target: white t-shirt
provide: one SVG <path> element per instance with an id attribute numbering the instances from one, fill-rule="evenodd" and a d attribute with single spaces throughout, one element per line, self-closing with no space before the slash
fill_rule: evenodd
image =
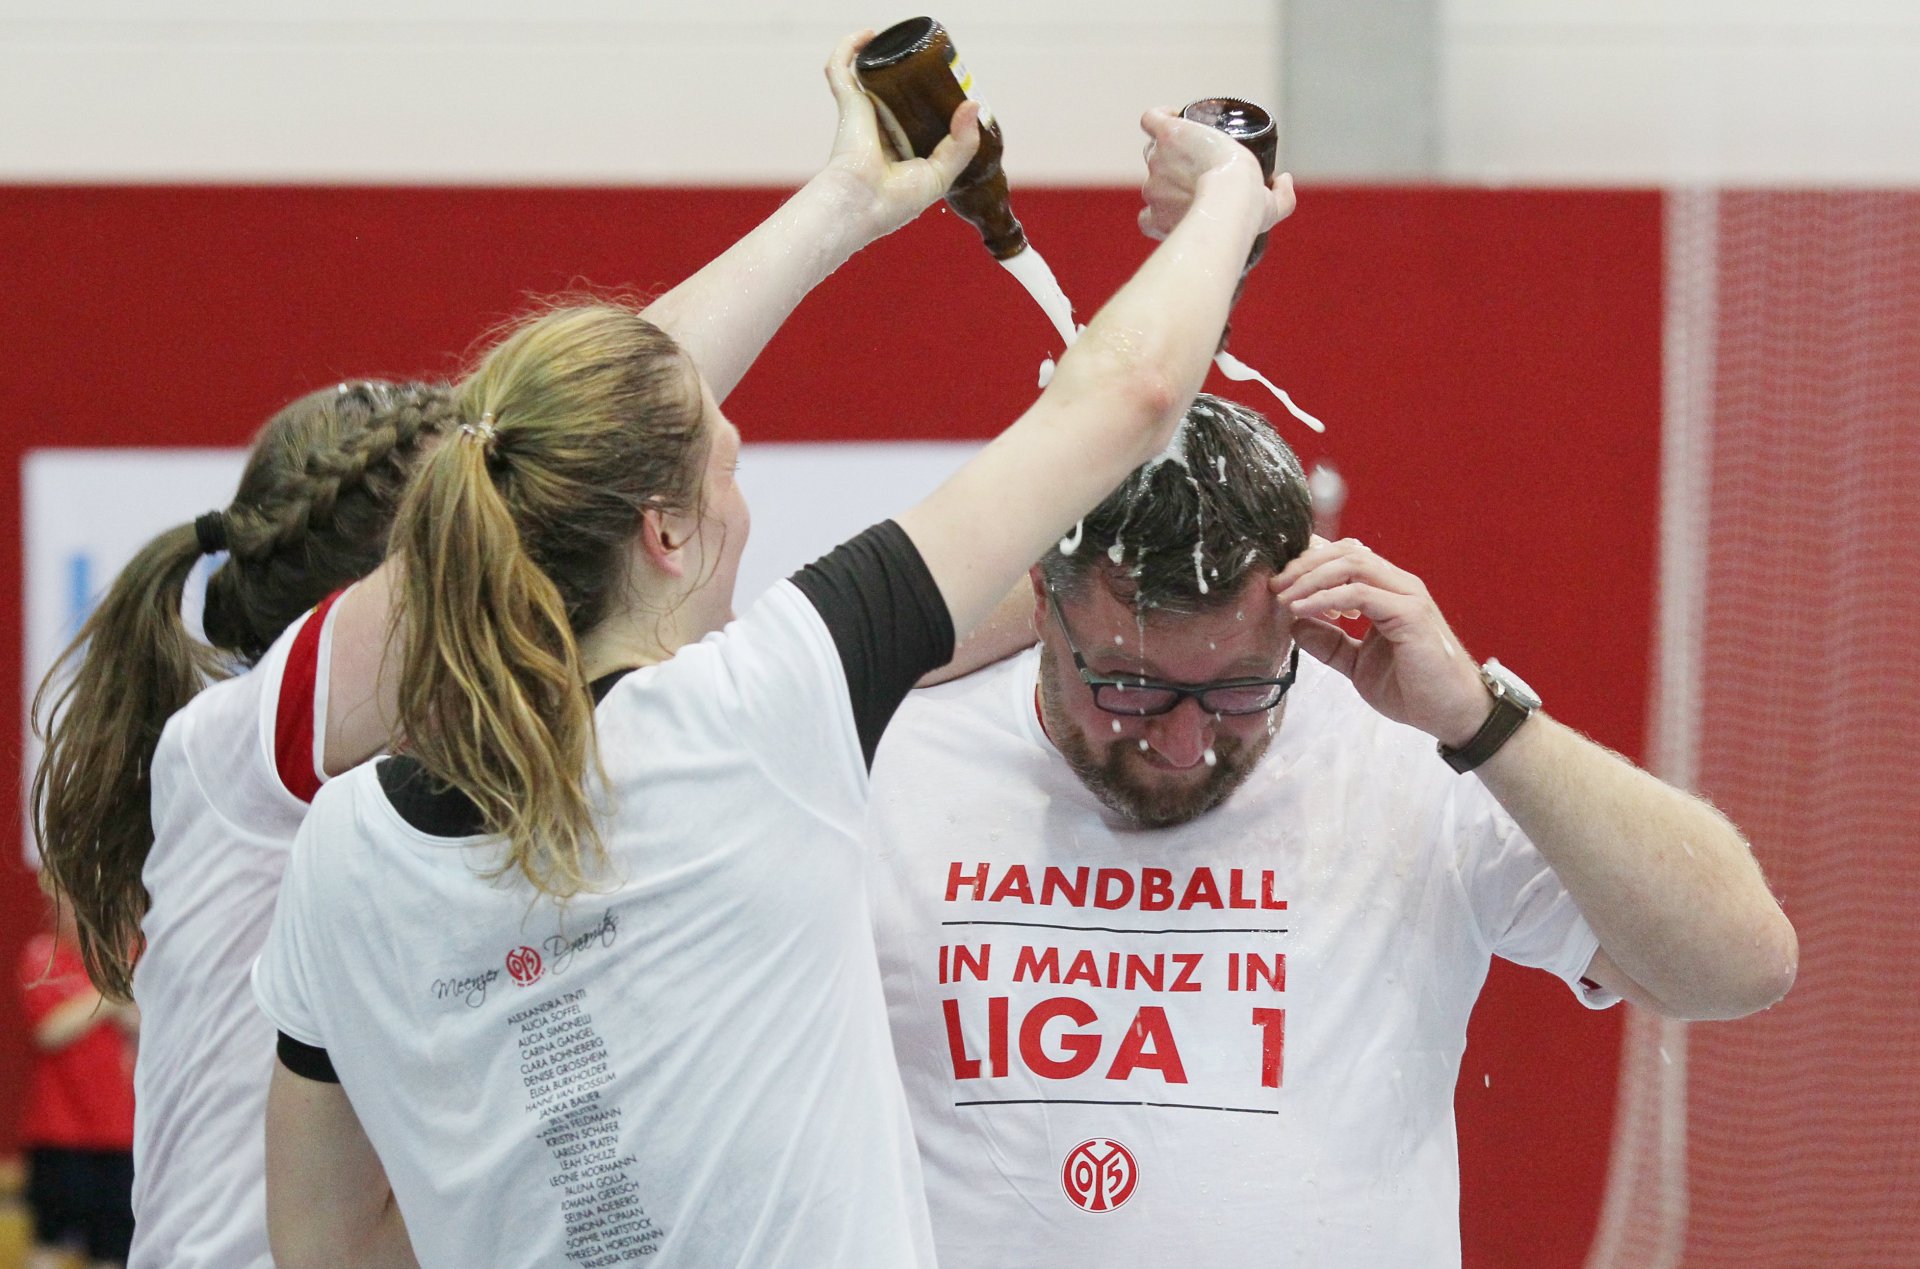
<path id="1" fill-rule="evenodd" d="M 780 583 L 726 630 L 619 681 L 597 707 L 596 724 L 612 810 L 603 830 L 615 881 L 562 905 L 535 894 L 516 871 L 488 879 L 499 858 L 497 838 L 428 836 L 402 818 L 373 763 L 335 780 L 320 794 L 300 835 L 254 986 L 262 1008 L 291 1039 L 325 1049 L 385 1169 L 423 1266 L 657 1264 L 661 1265 L 901 1269 L 933 1262 L 920 1170 L 886 1028 L 864 887 L 865 766 L 840 656 L 821 616 L 792 583 Z"/>
<path id="2" fill-rule="evenodd" d="M 323 733 L 313 722 L 324 715 L 332 601 L 290 627 L 251 671 L 205 689 L 167 722 L 153 760 L 151 801 L 155 838 L 141 877 L 152 901 L 141 926 L 147 943 L 132 978 L 141 1017 L 136 1089 L 133 1269 L 271 1269 L 265 1225 L 263 1119 L 275 1034 L 249 997 L 249 970 L 264 941 L 291 845 L 321 775 Z"/>
<path id="3" fill-rule="evenodd" d="M 1454 1095 L 1469 1015 L 1493 954 L 1551 970 L 1576 989 L 1598 942 L 1549 868 L 1477 779 L 1448 771 L 1425 735 L 1382 718 L 1335 672 L 1304 656 L 1277 736 L 1261 764 L 1223 805 L 1189 824 L 1153 831 L 1121 825 L 1079 781 L 1042 732 L 1035 712 L 1036 650 L 969 678 L 911 696 L 887 733 L 873 770 L 874 907 L 884 986 L 926 1176 L 938 1252 L 946 1269 L 1161 1266 L 1425 1269 L 1460 1264 Z"/>

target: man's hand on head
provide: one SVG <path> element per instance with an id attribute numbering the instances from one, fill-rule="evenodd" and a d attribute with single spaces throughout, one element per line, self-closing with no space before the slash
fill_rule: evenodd
<path id="1" fill-rule="evenodd" d="M 1480 674 L 1419 578 L 1383 559 L 1355 538 L 1329 542 L 1316 536 L 1307 550 L 1269 581 L 1269 588 L 1291 617 L 1293 637 L 1305 651 L 1348 677 L 1366 702 L 1385 716 L 1423 730 L 1445 745 L 1460 746 L 1469 741 L 1487 717 L 1490 705 Z M 1357 639 L 1335 623 L 1341 617 L 1365 618 L 1369 628 Z"/>

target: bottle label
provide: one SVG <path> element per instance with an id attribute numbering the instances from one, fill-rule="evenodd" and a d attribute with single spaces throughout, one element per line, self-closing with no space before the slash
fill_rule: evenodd
<path id="1" fill-rule="evenodd" d="M 980 104 L 980 124 L 983 128 L 992 126 L 994 121 L 991 110 L 986 103 L 975 95 L 973 79 L 970 73 L 958 57 L 957 49 L 950 52 L 949 69 L 959 84 L 964 95 Z"/>

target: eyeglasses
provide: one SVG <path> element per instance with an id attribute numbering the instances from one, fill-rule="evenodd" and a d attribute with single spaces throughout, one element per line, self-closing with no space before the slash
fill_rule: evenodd
<path id="1" fill-rule="evenodd" d="M 1065 621 L 1051 587 L 1046 598 L 1071 652 L 1078 675 L 1091 691 L 1095 706 L 1106 712 L 1130 717 L 1148 717 L 1166 714 L 1190 696 L 1204 712 L 1221 715 L 1247 715 L 1265 712 L 1276 707 L 1296 680 L 1299 652 L 1297 643 L 1289 655 L 1286 673 L 1278 679 L 1240 678 L 1188 685 L 1175 684 L 1138 676 L 1104 677 L 1091 672 Z"/>

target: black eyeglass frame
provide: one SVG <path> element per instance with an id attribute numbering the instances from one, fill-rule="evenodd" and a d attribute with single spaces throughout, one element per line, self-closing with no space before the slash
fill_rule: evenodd
<path id="1" fill-rule="evenodd" d="M 1204 712 L 1226 716 L 1248 716 L 1268 712 L 1278 707 L 1294 683 L 1297 673 L 1300 651 L 1296 642 L 1289 656 L 1287 672 L 1281 678 L 1249 678 L 1222 680 L 1201 684 L 1183 685 L 1137 676 L 1121 678 L 1097 675 L 1091 671 L 1065 620 L 1052 589 L 1047 587 L 1047 601 L 1065 639 L 1078 675 L 1091 691 L 1095 706 L 1105 712 L 1126 717 L 1157 717 L 1175 710 L 1184 699 L 1194 698 Z M 1253 707 L 1216 708 L 1209 705 L 1207 697 L 1214 692 L 1257 686 L 1277 687 L 1270 701 Z M 1139 708 L 1131 702 L 1117 709 L 1106 701 L 1125 693 L 1149 691 L 1171 693 L 1165 704 L 1154 708 Z"/>

